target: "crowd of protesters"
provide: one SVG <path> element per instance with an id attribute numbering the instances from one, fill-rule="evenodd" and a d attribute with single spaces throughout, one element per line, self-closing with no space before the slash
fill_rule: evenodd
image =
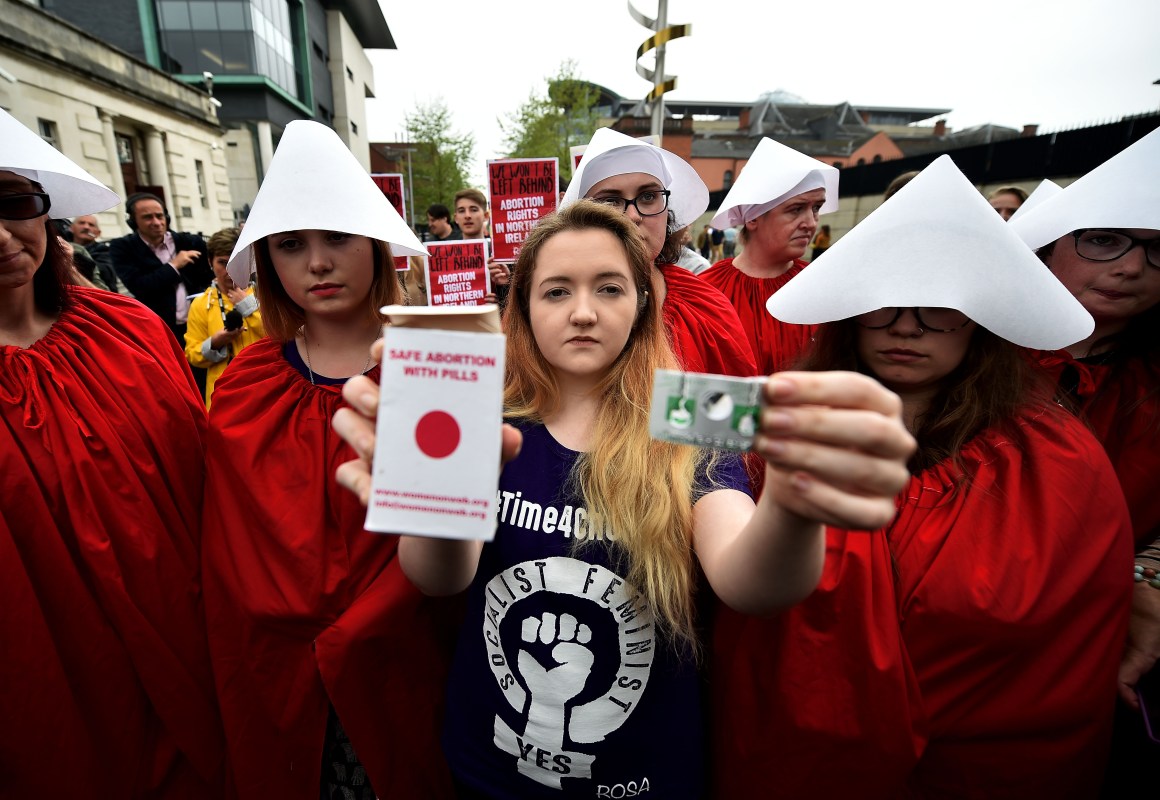
<path id="1" fill-rule="evenodd" d="M 146 798 L 468 798 L 651 797 L 1091 798 L 1149 791 L 1160 717 L 1160 131 L 1154 131 L 1069 186 L 980 194 L 947 156 L 895 182 L 881 207 L 838 239 L 819 218 L 838 209 L 839 170 L 764 138 L 707 225 L 708 190 L 694 169 L 676 154 L 605 128 L 594 134 L 552 214 L 537 223 L 512 264 L 488 263 L 507 344 L 497 535 L 489 544 L 366 532 L 386 305 L 424 304 L 423 242 L 488 238 L 488 197 L 472 187 L 428 208 L 426 234 L 413 232 L 331 129 L 311 121 L 288 124 L 245 225 L 202 236 L 174 230 L 163 198 L 138 192 L 123 201 L 130 234 L 104 243 L 96 216 L 122 200 L 2 110 L 0 114 L 0 482 L 0 794 Z M 655 369 L 767 378 L 752 452 L 740 455 L 654 441 L 647 430 Z M 539 523 L 539 509 L 603 520 L 609 537 L 586 539 Z M 536 507 L 535 531 L 508 506 Z"/>

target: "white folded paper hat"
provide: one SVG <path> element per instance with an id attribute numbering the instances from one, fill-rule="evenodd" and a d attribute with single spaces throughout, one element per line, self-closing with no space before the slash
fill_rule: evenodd
<path id="1" fill-rule="evenodd" d="M 636 139 L 608 128 L 601 128 L 595 132 L 587 147 L 561 203 L 561 208 L 585 197 L 592 186 L 609 177 L 637 172 L 654 176 L 670 192 L 669 207 L 673 213 L 677 230 L 695 221 L 708 208 L 709 196 L 708 189 L 692 166 L 679 156 L 647 142 Z"/>
<path id="2" fill-rule="evenodd" d="M 947 156 L 943 155 L 767 300 L 767 309 L 774 317 L 789 323 L 810 324 L 845 319 L 880 308 L 925 306 L 955 308 L 997 335 L 1021 346 L 1056 350 L 1086 338 L 1095 327 L 1092 317 L 1011 229 Z"/>
<path id="3" fill-rule="evenodd" d="M 59 219 L 100 212 L 119 204 L 121 200 L 118 195 L 5 111 L 0 108 L 0 142 L 4 143 L 0 151 L 0 170 L 12 172 L 40 184 L 50 197 L 50 216 Z"/>
<path id="4" fill-rule="evenodd" d="M 1043 202 L 1053 197 L 1064 189 L 1058 184 L 1048 179 L 1043 179 L 1036 187 L 1023 203 L 1017 208 L 1008 222 L 1012 222 L 1024 215 Z"/>
<path id="5" fill-rule="evenodd" d="M 292 121 L 286 128 L 228 264 L 229 275 L 239 285 L 248 285 L 251 268 L 250 246 L 266 236 L 291 230 L 326 230 L 364 236 L 389 243 L 394 256 L 427 255 L 426 250 L 380 189 L 335 132 L 327 126 L 311 121 Z"/>
<path id="6" fill-rule="evenodd" d="M 1038 248 L 1055 241 L 1067 233 L 1084 228 L 1138 228 L 1160 230 L 1160 129 L 1157 129 L 1111 158 L 1058 193 L 1010 223 L 1017 234 L 1032 248 Z"/>
<path id="7" fill-rule="evenodd" d="M 715 228 L 738 226 L 756 218 L 797 195 L 820 188 L 826 189 L 826 200 L 819 213 L 823 214 L 838 210 L 839 170 L 833 167 L 768 138 L 762 138 L 724 200 L 717 214 L 710 223 Z"/>

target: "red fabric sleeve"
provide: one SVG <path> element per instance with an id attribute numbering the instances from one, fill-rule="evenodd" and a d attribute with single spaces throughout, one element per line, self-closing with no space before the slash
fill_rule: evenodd
<path id="1" fill-rule="evenodd" d="M 784 323 L 772 316 L 766 308 L 766 302 L 771 296 L 809 264 L 797 260 L 786 273 L 775 278 L 755 278 L 745 274 L 734 266 L 734 259 L 730 258 L 719 262 L 698 277 L 720 291 L 733 304 L 757 361 L 759 373 L 765 375 L 792 368 L 799 357 L 808 348 L 816 326 Z"/>
<path id="2" fill-rule="evenodd" d="M 1046 412 L 1026 420 L 1014 437 L 993 436 L 971 444 L 964 456 L 975 477 L 969 487 L 949 495 L 953 474 L 949 469 L 929 471 L 915 481 L 889 536 L 899 572 L 900 612 L 904 639 L 919 680 L 931 728 L 931 742 L 911 783 L 921 797 L 953 793 L 974 798 L 1093 797 L 1098 793 L 1109 742 L 1117 672 L 1125 638 L 1130 595 L 1131 529 L 1115 476 L 1097 442 L 1077 420 L 1060 412 Z"/>
<path id="3" fill-rule="evenodd" d="M 200 506 L 203 483 L 204 408 L 172 334 L 154 314 L 136 302 L 104 291 L 72 289 L 72 303 L 42 340 L 27 349 L 0 347 L 0 565 L 0 778 L 6 797 L 42 797 L 47 786 L 60 796 L 206 798 L 219 797 L 223 747 L 204 632 L 199 577 Z"/>
<path id="4" fill-rule="evenodd" d="M 758 374 L 751 349 L 736 312 L 723 295 L 683 268 L 670 264 L 659 267 L 666 284 L 666 296 L 662 307 L 664 324 L 669 331 L 674 351 L 681 366 L 685 371 L 746 377 Z"/>
<path id="5" fill-rule="evenodd" d="M 715 797 L 740 796 L 756 787 L 775 785 L 788 795 L 882 797 L 905 796 L 981 798 L 1094 797 L 1102 777 L 1131 588 L 1129 523 L 1110 466 L 1092 437 L 1073 417 L 1054 412 L 1023 418 L 1012 436 L 993 430 L 973 439 L 960 455 L 972 481 L 959 484 L 959 471 L 949 462 L 914 477 L 899 500 L 899 516 L 887 530 L 872 535 L 829 531 L 826 569 L 818 591 L 776 620 L 755 620 L 724 614 L 713 638 L 713 766 Z"/>
<path id="6" fill-rule="evenodd" d="M 363 531 L 365 509 L 333 480 L 336 467 L 356 455 L 331 429 L 330 420 L 342 403 L 339 387 L 314 387 L 283 359 L 280 344 L 266 339 L 245 349 L 217 383 L 211 415 L 204 537 L 205 590 L 211 652 L 225 722 L 233 787 L 240 797 L 317 798 L 328 702 L 333 705 L 379 796 L 447 797 L 451 787 L 438 740 L 446 675 L 458 622 L 458 602 L 426 599 L 406 580 L 395 559 L 397 538 Z"/>
<path id="7" fill-rule="evenodd" d="M 1075 368 L 1079 377 L 1078 393 L 1081 404 L 1080 411 L 1103 446 L 1112 463 L 1127 501 L 1132 520 L 1136 549 L 1140 549 L 1160 537 L 1160 443 L 1160 373 L 1139 359 L 1118 367 L 1088 364 L 1075 360 L 1064 351 L 1039 354 L 1040 364 L 1058 379 L 1066 367 Z"/>

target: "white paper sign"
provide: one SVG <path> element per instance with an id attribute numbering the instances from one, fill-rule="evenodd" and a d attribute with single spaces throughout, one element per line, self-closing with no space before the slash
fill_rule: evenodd
<path id="1" fill-rule="evenodd" d="M 496 529 L 496 501 L 501 440 L 505 338 L 502 334 L 391 326 L 386 329 L 371 497 L 365 529 L 380 532 L 490 541 Z"/>

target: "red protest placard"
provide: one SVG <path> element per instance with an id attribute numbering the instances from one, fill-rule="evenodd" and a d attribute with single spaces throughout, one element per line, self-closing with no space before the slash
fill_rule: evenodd
<path id="1" fill-rule="evenodd" d="M 372 173 L 370 177 L 380 189 L 404 221 L 409 219 L 405 211 L 405 196 L 402 174 L 380 173 Z M 396 256 L 394 259 L 396 271 L 402 272 L 409 270 L 409 263 L 406 257 Z"/>
<path id="2" fill-rule="evenodd" d="M 491 160 L 487 162 L 493 249 L 495 261 L 514 262 L 524 239 L 539 219 L 555 211 L 558 203 L 558 158 L 543 158 L 539 159 L 513 159 Z"/>
<path id="3" fill-rule="evenodd" d="M 372 179 L 391 203 L 402 219 L 407 220 L 403 183 L 403 178 L 401 174 L 377 173 L 371 175 Z"/>
<path id="4" fill-rule="evenodd" d="M 484 296 L 491 291 L 489 270 L 487 264 L 486 240 L 475 239 L 449 242 L 429 242 L 426 246 L 430 254 L 425 266 L 428 306 L 450 305 L 463 306 L 480 305 L 484 303 Z"/>

